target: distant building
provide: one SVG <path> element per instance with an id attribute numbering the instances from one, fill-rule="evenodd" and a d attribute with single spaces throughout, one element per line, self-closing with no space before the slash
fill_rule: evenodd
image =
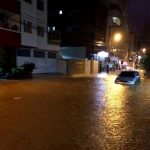
<path id="1" fill-rule="evenodd" d="M 127 0 L 109 0 L 108 3 L 108 12 L 107 25 L 106 40 L 106 44 L 109 49 L 110 55 L 114 55 L 120 58 L 120 59 L 127 60 L 128 58 L 128 53 L 130 49 L 131 45 L 130 36 L 131 35 L 128 28 L 128 22 L 127 9 L 128 5 Z M 115 43 L 114 36 L 116 33 L 120 33 L 122 37 L 120 41 L 116 42 Z M 134 43 L 135 42 L 132 42 L 132 46 Z"/>
<path id="2" fill-rule="evenodd" d="M 99 0 L 87 1 L 84 3 L 78 0 L 67 1 L 67 2 L 55 0 L 56 1 L 49 1 L 48 21 L 49 31 L 49 35 L 51 35 L 55 36 L 57 40 L 61 40 L 61 47 L 78 47 L 80 48 L 75 51 L 81 50 L 81 46 L 84 51 L 86 48 L 86 53 L 85 57 L 89 58 L 91 54 L 96 53 L 102 48 L 106 49 L 104 44 L 106 32 L 107 13 L 107 9 L 106 5 L 103 0 Z"/>

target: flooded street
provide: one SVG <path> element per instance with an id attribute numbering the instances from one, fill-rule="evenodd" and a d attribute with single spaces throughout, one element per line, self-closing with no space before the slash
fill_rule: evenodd
<path id="1" fill-rule="evenodd" d="M 97 78 L 89 77 L 72 77 L 74 78 L 66 77 L 40 77 L 32 80 L 16 81 L 0 81 L 0 111 L 1 109 L 0 118 L 0 149 L 3 150 L 149 150 L 150 148 L 150 80 L 142 77 L 141 83 L 135 86 L 131 86 L 115 84 L 114 82 L 116 75 L 100 74 Z"/>

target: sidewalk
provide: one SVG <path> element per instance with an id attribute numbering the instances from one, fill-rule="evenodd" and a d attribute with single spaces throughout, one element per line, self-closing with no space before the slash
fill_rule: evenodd
<path id="1" fill-rule="evenodd" d="M 96 74 L 72 74 L 68 75 L 57 73 L 43 74 L 33 74 L 33 78 L 35 79 L 50 78 L 98 78 L 105 77 L 109 75 L 118 75 L 120 71 L 121 70 L 116 70 L 112 71 L 108 71 L 110 72 L 108 73 L 104 71 Z"/>

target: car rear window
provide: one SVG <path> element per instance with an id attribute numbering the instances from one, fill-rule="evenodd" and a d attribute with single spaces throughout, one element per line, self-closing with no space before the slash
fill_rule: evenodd
<path id="1" fill-rule="evenodd" d="M 136 76 L 135 75 L 135 72 L 121 72 L 119 76 L 132 77 Z"/>

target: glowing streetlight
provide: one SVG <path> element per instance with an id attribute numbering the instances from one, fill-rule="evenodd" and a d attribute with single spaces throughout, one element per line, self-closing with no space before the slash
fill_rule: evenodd
<path id="1" fill-rule="evenodd" d="M 115 42 L 119 42 L 122 38 L 122 35 L 120 33 L 116 33 L 115 35 L 114 33 L 114 40 Z"/>
<path id="2" fill-rule="evenodd" d="M 146 52 L 146 48 L 143 48 L 142 51 L 144 54 Z"/>
<path id="3" fill-rule="evenodd" d="M 108 57 L 109 53 L 108 55 L 108 52 L 102 51 L 98 53 L 99 58 L 100 57 L 104 57 L 102 58 Z"/>

